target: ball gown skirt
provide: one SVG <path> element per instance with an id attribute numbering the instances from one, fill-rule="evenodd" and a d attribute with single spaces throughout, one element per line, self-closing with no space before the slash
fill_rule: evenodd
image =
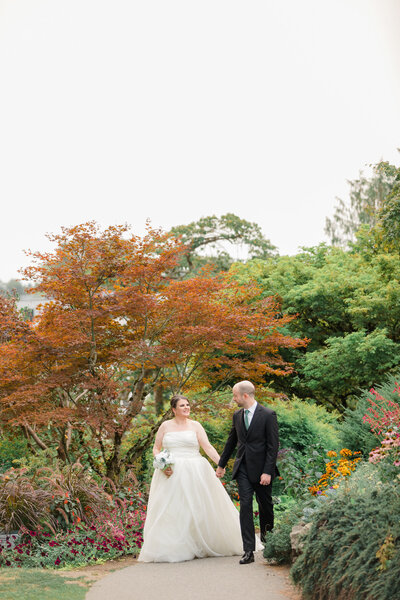
<path id="1" fill-rule="evenodd" d="M 240 529 L 239 514 L 208 461 L 200 453 L 196 433 L 190 430 L 175 432 L 167 432 L 163 439 L 163 448 L 169 451 L 174 458 L 173 473 L 169 478 L 157 468 L 154 473 L 151 484 L 146 521 L 144 528 L 144 542 L 138 560 L 144 562 L 180 562 L 195 558 L 239 555 L 243 553 Z"/>

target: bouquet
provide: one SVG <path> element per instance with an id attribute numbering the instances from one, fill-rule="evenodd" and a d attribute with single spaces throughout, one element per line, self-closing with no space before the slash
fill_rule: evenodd
<path id="1" fill-rule="evenodd" d="M 153 466 L 155 468 L 157 468 L 163 470 L 170 466 L 175 462 L 171 454 L 167 450 L 163 450 L 154 457 Z"/>

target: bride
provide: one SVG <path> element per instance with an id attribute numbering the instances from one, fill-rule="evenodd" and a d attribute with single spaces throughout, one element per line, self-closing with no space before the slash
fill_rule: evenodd
<path id="1" fill-rule="evenodd" d="M 177 395 L 172 397 L 171 402 L 174 417 L 161 425 L 156 435 L 153 451 L 154 457 L 163 449 L 169 451 L 174 460 L 173 466 L 164 470 L 156 469 L 151 484 L 146 521 L 144 528 L 144 542 L 138 560 L 144 562 L 179 562 L 209 556 L 229 556 L 242 554 L 242 540 L 240 531 L 239 514 L 208 461 L 199 453 L 199 446 L 217 465 L 220 457 L 208 440 L 206 432 L 200 423 L 189 419 L 190 406 L 186 397 Z"/>

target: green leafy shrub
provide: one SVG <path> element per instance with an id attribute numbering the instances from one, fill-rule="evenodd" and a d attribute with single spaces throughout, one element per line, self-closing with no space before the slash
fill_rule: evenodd
<path id="1" fill-rule="evenodd" d="M 0 434 L 0 473 L 4 472 L 14 466 L 14 461 L 29 456 L 29 450 L 25 438 L 21 437 L 4 434 Z"/>
<path id="2" fill-rule="evenodd" d="M 369 406 L 368 398 L 371 392 L 364 392 L 359 398 L 354 408 L 347 408 L 344 413 L 343 419 L 338 424 L 338 433 L 343 446 L 353 451 L 360 451 L 366 458 L 369 453 L 379 442 L 378 436 L 371 432 L 370 425 L 362 420 Z"/>
<path id="3" fill-rule="evenodd" d="M 284 511 L 279 509 L 279 504 L 274 507 L 275 517 L 275 522 L 274 529 L 267 534 L 263 554 L 265 558 L 279 564 L 290 563 L 292 559 L 292 551 L 290 537 L 290 533 L 294 525 L 301 520 L 304 503 L 303 499 L 296 501 L 292 500 L 288 504 L 282 502 Z"/>
<path id="4" fill-rule="evenodd" d="M 342 484 L 336 492 L 322 502 L 313 514 L 312 527 L 305 541 L 304 550 L 292 567 L 291 574 L 294 581 L 301 587 L 303 596 L 307 600 L 394 600 L 400 598 L 399 588 L 400 574 L 400 482 L 398 476 L 394 481 L 385 483 L 379 480 L 377 466 L 368 463 L 360 466 L 351 477 Z"/>
<path id="5" fill-rule="evenodd" d="M 335 449 L 339 447 L 340 441 L 336 426 L 338 415 L 333 412 L 329 413 L 326 409 L 313 403 L 303 401 L 295 397 L 289 401 L 274 401 L 272 407 L 276 412 L 279 426 L 280 448 L 291 448 L 305 455 L 310 447 L 322 447 L 327 450 L 331 449 Z"/>
<path id="6" fill-rule="evenodd" d="M 228 418 L 220 419 L 221 420 L 213 419 L 203 420 L 202 424 L 207 434 L 209 440 L 212 445 L 221 453 L 223 449 L 227 439 L 230 430 L 232 425 L 232 419 Z"/>
<path id="7" fill-rule="evenodd" d="M 290 448 L 284 448 L 279 451 L 277 464 L 280 472 L 280 477 L 274 481 L 274 494 L 286 494 L 298 498 L 308 494 L 308 487 L 314 485 L 320 478 L 325 470 L 326 458 L 325 449 L 319 446 L 309 448 L 303 454 Z"/>

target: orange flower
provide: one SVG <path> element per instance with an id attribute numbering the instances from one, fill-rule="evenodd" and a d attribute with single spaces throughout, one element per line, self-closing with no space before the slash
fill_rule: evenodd
<path id="1" fill-rule="evenodd" d="M 308 488 L 311 494 L 315 495 L 319 494 L 326 495 L 326 488 L 329 486 L 337 490 L 338 484 L 333 485 L 335 481 L 348 477 L 355 469 L 357 464 L 361 459 L 360 452 L 353 452 L 345 448 L 339 453 L 342 458 L 336 461 L 334 460 L 329 461 L 326 465 L 326 471 L 320 478 L 317 485 L 312 486 Z M 337 453 L 334 451 L 327 452 L 327 456 L 331 458 L 337 457 Z"/>
<path id="2" fill-rule="evenodd" d="M 346 448 L 345 448 L 340 451 L 340 455 L 344 457 L 348 457 L 352 456 L 352 451 Z"/>

